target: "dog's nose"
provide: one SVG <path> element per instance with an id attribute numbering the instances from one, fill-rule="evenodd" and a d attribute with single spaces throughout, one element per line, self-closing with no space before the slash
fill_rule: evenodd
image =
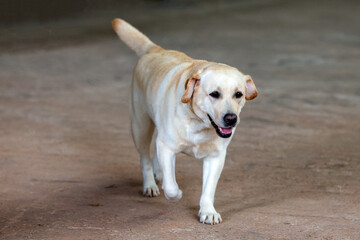
<path id="1" fill-rule="evenodd" d="M 224 122 L 227 128 L 228 127 L 234 127 L 236 125 L 237 121 L 237 115 L 233 113 L 229 113 L 231 114 L 225 114 L 223 118 Z"/>

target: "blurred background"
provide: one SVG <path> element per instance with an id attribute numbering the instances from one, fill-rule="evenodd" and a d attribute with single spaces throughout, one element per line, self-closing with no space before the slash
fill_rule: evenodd
<path id="1" fill-rule="evenodd" d="M 360 234 L 360 123 L 360 3 L 354 0 L 287 1 L 281 0 L 189 0 L 145 1 L 85 0 L 73 1 L 13 0 L 0 3 L 0 239 L 266 239 L 357 239 Z M 247 103 L 241 114 L 241 122 L 228 149 L 225 167 L 220 179 L 215 199 L 215 208 L 222 214 L 223 223 L 213 227 L 200 224 L 197 215 L 201 191 L 202 161 L 179 154 L 177 161 L 177 179 L 184 196 L 177 204 L 169 202 L 162 196 L 150 200 L 141 196 L 141 177 L 139 159 L 131 138 L 128 110 L 128 100 L 133 68 L 139 58 L 117 38 L 111 27 L 111 22 L 116 16 L 125 19 L 162 47 L 182 51 L 192 57 L 229 64 L 252 76 L 259 91 L 258 97 Z"/>
<path id="2" fill-rule="evenodd" d="M 270 3 L 269 1 L 258 1 L 212 0 L 208 1 L 202 0 L 197 1 L 191 0 L 144 0 L 136 1 L 124 0 L 120 1 L 112 0 L 101 1 L 97 0 L 63 1 L 52 1 L 32 0 L 28 1 L 17 0 L 13 1 L 4 1 L 1 3 L 2 13 L 0 17 L 2 28 L 2 34 L 5 38 L 1 39 L 3 47 L 13 50 L 17 50 L 30 47 L 33 48 L 40 44 L 42 48 L 57 46 L 61 44 L 70 44 L 82 43 L 85 36 L 87 42 L 102 39 L 107 37 L 114 36 L 112 30 L 108 28 L 108 21 L 119 16 L 132 22 L 157 29 L 157 30 L 164 29 L 167 24 L 173 25 L 177 20 L 185 21 L 186 24 L 194 22 L 193 16 L 200 19 L 211 13 L 216 15 L 218 11 L 224 12 L 235 6 L 248 7 L 255 5 L 266 5 Z M 203 26 L 206 30 L 209 26 Z M 155 23 L 148 22 L 150 19 Z"/>

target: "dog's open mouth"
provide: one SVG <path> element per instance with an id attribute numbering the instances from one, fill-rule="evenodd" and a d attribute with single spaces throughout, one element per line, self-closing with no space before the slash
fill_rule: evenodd
<path id="1" fill-rule="evenodd" d="M 220 127 L 217 125 L 215 123 L 212 118 L 208 115 L 208 117 L 213 127 L 215 128 L 216 132 L 220 137 L 225 138 L 229 138 L 232 134 L 232 127 L 228 128 L 224 128 Z"/>

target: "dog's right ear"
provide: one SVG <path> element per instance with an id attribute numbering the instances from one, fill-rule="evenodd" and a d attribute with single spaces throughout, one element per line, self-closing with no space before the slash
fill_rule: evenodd
<path id="1" fill-rule="evenodd" d="M 182 97 L 181 101 L 183 102 L 181 103 L 186 103 L 190 102 L 191 99 L 193 95 L 196 86 L 197 87 L 199 84 L 200 78 L 199 74 L 196 74 L 191 77 L 192 78 L 187 79 L 186 83 L 185 84 L 185 92 Z"/>

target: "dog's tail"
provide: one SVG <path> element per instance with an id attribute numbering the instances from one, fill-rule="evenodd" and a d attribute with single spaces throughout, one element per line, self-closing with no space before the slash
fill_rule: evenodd
<path id="1" fill-rule="evenodd" d="M 117 18 L 112 21 L 112 25 L 114 30 L 122 41 L 129 47 L 133 50 L 135 51 L 138 56 L 141 56 L 145 54 L 152 48 L 157 46 L 149 39 L 142 33 L 131 25 L 122 19 Z"/>

